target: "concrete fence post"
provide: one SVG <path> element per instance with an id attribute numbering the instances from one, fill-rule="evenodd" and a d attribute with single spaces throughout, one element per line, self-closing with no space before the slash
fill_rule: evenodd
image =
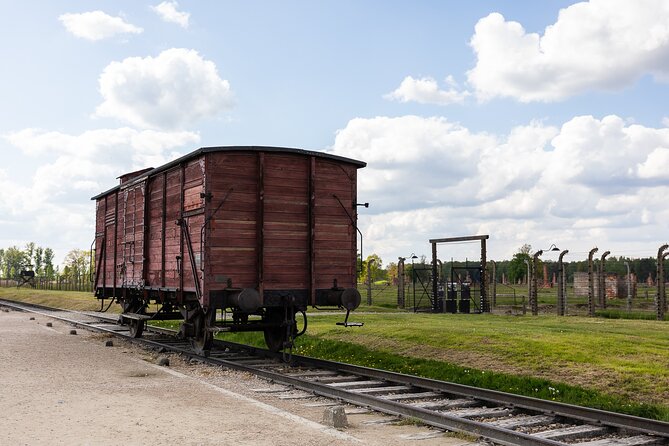
<path id="1" fill-rule="evenodd" d="M 594 318 L 595 314 L 594 278 L 593 273 L 593 256 L 598 250 L 598 248 L 594 248 L 590 250 L 588 257 L 588 302 L 589 316 Z"/>
<path id="2" fill-rule="evenodd" d="M 557 282 L 558 288 L 557 305 L 557 313 L 560 317 L 565 315 L 566 299 L 566 280 L 563 278 L 566 276 L 565 271 L 565 267 L 563 262 L 563 258 L 568 252 L 568 250 L 565 250 L 560 253 L 558 260 L 558 271 Z"/>
<path id="3" fill-rule="evenodd" d="M 625 261 L 624 263 L 626 267 L 627 271 L 627 311 L 630 312 L 632 308 L 632 298 L 631 285 L 632 287 L 631 281 L 631 277 L 630 266 L 628 261 Z"/>
<path id="4" fill-rule="evenodd" d="M 493 309 L 496 305 L 496 286 L 497 282 L 496 277 L 496 262 L 493 260 L 491 260 L 492 268 L 490 285 L 491 283 L 491 298 L 492 307 Z"/>
<path id="5" fill-rule="evenodd" d="M 405 308 L 405 266 L 404 261 L 407 260 L 403 257 L 398 257 L 398 285 L 397 304 L 398 308 Z"/>
<path id="6" fill-rule="evenodd" d="M 531 293 L 531 267 L 530 262 L 528 259 L 524 259 L 524 261 L 527 267 L 527 297 L 529 300 Z"/>
<path id="7" fill-rule="evenodd" d="M 605 309 L 607 306 L 605 271 L 605 264 L 606 258 L 610 253 L 610 251 L 605 251 L 601 256 L 599 267 L 599 284 L 598 288 L 599 302 L 600 307 Z"/>
<path id="8" fill-rule="evenodd" d="M 532 315 L 538 315 L 538 288 L 537 279 L 538 261 L 538 257 L 543 254 L 543 250 L 539 250 L 533 255 L 532 270 L 532 286 L 531 290 L 530 303 Z"/>
<path id="9" fill-rule="evenodd" d="M 367 263 L 367 305 L 370 306 L 372 305 L 372 285 L 371 268 L 372 264 L 376 261 L 373 259 L 369 259 Z"/>
<path id="10" fill-rule="evenodd" d="M 664 258 L 665 254 L 664 252 L 669 246 L 669 245 L 665 244 L 660 247 L 658 251 L 657 262 L 657 295 L 656 302 L 657 316 L 657 320 L 663 320 L 665 313 L 664 296 L 665 292 L 664 273 Z"/>

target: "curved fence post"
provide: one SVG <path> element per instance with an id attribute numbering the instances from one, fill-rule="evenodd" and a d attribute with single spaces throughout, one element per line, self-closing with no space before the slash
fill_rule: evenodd
<path id="1" fill-rule="evenodd" d="M 538 257 L 543 254 L 543 250 L 539 250 L 533 255 L 532 268 L 532 284 L 530 300 L 530 304 L 532 315 L 538 315 L 538 286 L 537 281 Z"/>
<path id="2" fill-rule="evenodd" d="M 599 249 L 595 247 L 596 248 L 591 249 L 588 256 L 588 304 L 589 314 L 590 318 L 595 316 L 595 303 L 594 288 L 593 265 L 593 256 Z"/>
<path id="3" fill-rule="evenodd" d="M 565 267 L 563 261 L 563 257 L 570 251 L 565 250 L 560 253 L 558 260 L 558 276 L 557 280 L 558 284 L 557 311 L 558 316 L 564 316 L 566 307 L 566 280 Z"/>
<path id="4" fill-rule="evenodd" d="M 657 262 L 657 296 L 656 300 L 657 320 L 663 320 L 665 315 L 665 294 L 664 271 L 664 258 L 665 254 L 664 252 L 669 246 L 668 244 L 664 244 L 658 249 Z"/>
<path id="5" fill-rule="evenodd" d="M 606 296 L 606 290 L 605 267 L 606 258 L 610 253 L 610 251 L 605 251 L 601 256 L 599 268 L 599 284 L 598 288 L 599 302 L 600 307 L 605 309 L 607 307 Z"/>

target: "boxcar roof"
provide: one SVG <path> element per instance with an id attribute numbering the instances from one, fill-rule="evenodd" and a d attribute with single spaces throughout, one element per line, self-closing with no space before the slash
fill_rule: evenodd
<path id="1" fill-rule="evenodd" d="M 232 152 L 237 151 L 293 153 L 294 154 L 319 157 L 341 162 L 352 164 L 359 168 L 365 167 L 366 163 L 358 160 L 321 152 L 293 148 L 262 146 L 217 146 L 215 147 L 203 147 L 196 150 L 156 168 L 150 169 L 124 184 L 125 186 L 173 167 L 192 158 L 208 153 L 215 152 Z M 120 188 L 121 184 L 114 187 L 91 198 L 92 200 L 96 200 Z"/>

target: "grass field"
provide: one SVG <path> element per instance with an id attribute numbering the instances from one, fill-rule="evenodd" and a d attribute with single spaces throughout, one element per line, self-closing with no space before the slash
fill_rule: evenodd
<path id="1" fill-rule="evenodd" d="M 647 320 L 588 318 L 583 317 L 527 316 L 429 314 L 397 312 L 371 313 L 364 307 L 352 314 L 351 320 L 364 322 L 366 326 L 346 328 L 336 326 L 334 322 L 343 320 L 343 315 L 321 314 L 310 310 L 308 334 L 297 340 L 296 353 L 400 371 L 445 380 L 661 419 L 669 421 L 669 323 Z M 90 294 L 82 293 L 0 289 L 0 296 L 50 305 L 81 309 L 99 309 L 99 304 Z M 227 339 L 262 344 L 262 336 L 255 334 L 230 335 Z"/>

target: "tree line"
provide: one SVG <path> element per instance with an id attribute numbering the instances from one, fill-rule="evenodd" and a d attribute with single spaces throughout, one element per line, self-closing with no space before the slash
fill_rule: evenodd
<path id="1" fill-rule="evenodd" d="M 65 258 L 62 271 L 58 265 L 54 265 L 55 254 L 52 248 L 39 246 L 32 242 L 28 242 L 23 249 L 16 246 L 5 248 L 0 248 L 0 276 L 5 279 L 16 279 L 23 270 L 34 271 L 35 275 L 50 280 L 54 280 L 58 278 L 64 278 L 78 280 L 90 274 L 92 266 L 91 262 L 90 251 L 75 249 L 69 251 Z"/>
<path id="2" fill-rule="evenodd" d="M 649 280 L 653 282 L 656 278 L 657 261 L 656 257 L 640 258 L 632 258 L 621 256 L 606 257 L 605 264 L 605 271 L 623 277 L 627 275 L 627 269 L 626 262 L 629 266 L 630 272 L 636 275 L 637 281 L 642 282 Z M 511 260 L 500 261 L 496 262 L 496 269 L 497 279 L 501 281 L 502 275 L 511 283 L 527 282 L 527 266 L 526 261 L 532 261 L 531 245 L 523 245 Z M 570 261 L 563 260 L 568 282 L 572 282 L 576 272 L 588 272 L 588 260 L 585 258 L 580 260 Z M 537 271 L 538 278 L 543 276 L 543 265 L 546 263 L 550 281 L 552 274 L 557 274 L 558 261 L 548 260 L 544 261 L 539 258 L 539 267 Z M 594 255 L 593 260 L 594 267 L 599 269 L 600 257 Z"/>
<path id="3" fill-rule="evenodd" d="M 641 258 L 630 258 L 622 256 L 606 257 L 605 266 L 605 271 L 623 277 L 627 274 L 626 261 L 630 267 L 630 272 L 636 275 L 638 281 L 655 280 L 657 266 L 655 257 Z M 532 261 L 532 250 L 530 245 L 523 245 L 510 260 L 495 261 L 496 279 L 500 283 L 504 277 L 510 284 L 527 283 L 527 265 L 525 261 Z M 397 276 L 398 267 L 396 262 L 391 262 L 384 266 L 382 259 L 376 254 L 372 254 L 363 260 L 358 257 L 358 283 L 367 283 L 369 271 L 372 282 L 385 281 L 393 281 Z M 430 263 L 424 255 L 411 262 L 408 258 L 405 263 L 405 273 L 410 276 L 413 267 L 420 279 L 427 280 L 431 274 Z M 451 261 L 440 264 L 440 276 L 450 281 L 452 269 L 459 273 L 465 268 L 477 266 L 479 262 L 467 262 Z M 564 258 L 563 262 L 566 270 L 568 282 L 573 282 L 575 272 L 588 272 L 588 263 L 587 259 L 568 261 Z M 543 277 L 543 265 L 547 266 L 550 281 L 553 274 L 557 274 L 557 260 L 544 260 L 538 258 L 539 266 L 536 273 L 539 278 Z M 596 255 L 593 260 L 597 270 L 600 260 Z M 492 273 L 490 265 L 488 265 L 488 273 Z"/>

